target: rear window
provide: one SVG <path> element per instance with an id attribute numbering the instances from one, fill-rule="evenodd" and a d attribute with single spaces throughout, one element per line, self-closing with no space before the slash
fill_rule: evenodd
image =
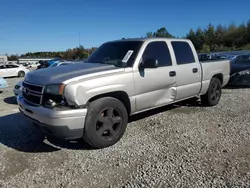
<path id="1" fill-rule="evenodd" d="M 175 41 L 171 42 L 175 55 L 178 66 L 179 65 L 191 63 L 193 63 L 195 62 L 195 58 L 194 57 L 193 52 L 190 46 L 187 42 L 179 41 Z"/>

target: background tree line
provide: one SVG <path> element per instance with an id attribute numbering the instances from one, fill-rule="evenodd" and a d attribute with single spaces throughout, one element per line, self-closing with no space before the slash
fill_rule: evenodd
<path id="1" fill-rule="evenodd" d="M 186 38 L 191 40 L 193 43 L 195 47 L 198 52 L 223 51 L 238 50 L 250 50 L 250 19 L 246 24 L 234 25 L 236 24 L 231 24 L 227 26 L 224 26 L 220 24 L 216 26 L 212 25 L 211 23 L 207 25 L 207 27 L 203 29 L 199 28 L 198 27 L 195 31 L 192 29 L 183 37 L 181 38 Z M 179 38 L 169 33 L 167 29 L 163 27 L 154 32 L 148 32 L 145 37 L 166 37 Z"/>
<path id="2" fill-rule="evenodd" d="M 195 47 L 198 52 L 222 51 L 239 50 L 250 50 L 250 19 L 248 22 L 240 25 L 231 24 L 227 26 L 224 26 L 220 24 L 216 26 L 212 25 L 211 23 L 207 25 L 207 27 L 203 29 L 198 27 L 196 30 L 192 29 L 186 34 L 186 36 L 180 38 L 185 38 L 190 39 L 193 43 Z M 82 59 L 86 58 L 96 49 L 95 47 L 87 49 L 80 45 L 79 47 L 74 48 L 59 52 L 36 52 L 23 54 L 19 57 L 58 57 L 69 60 Z M 147 32 L 143 38 L 154 37 L 162 37 L 175 38 L 179 38 L 169 33 L 165 27 L 163 27 L 154 32 Z M 19 56 L 17 55 L 11 55 L 7 58 L 10 60 L 17 60 Z"/>
<path id="3" fill-rule="evenodd" d="M 65 51 L 51 52 L 29 52 L 25 54 L 20 55 L 12 55 L 8 56 L 8 60 L 11 61 L 15 61 L 20 57 L 28 57 L 32 58 L 43 57 L 52 57 L 59 58 L 57 57 L 68 60 L 85 59 L 96 49 L 95 47 L 89 48 L 90 49 L 84 48 L 81 44 L 80 46 L 75 48 L 69 49 Z"/>

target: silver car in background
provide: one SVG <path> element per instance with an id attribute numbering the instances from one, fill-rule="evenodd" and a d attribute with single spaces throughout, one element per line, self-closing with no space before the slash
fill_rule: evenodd
<path id="1" fill-rule="evenodd" d="M 67 61 L 60 61 L 56 62 L 49 66 L 48 68 L 61 66 L 73 64 L 75 62 Z"/>

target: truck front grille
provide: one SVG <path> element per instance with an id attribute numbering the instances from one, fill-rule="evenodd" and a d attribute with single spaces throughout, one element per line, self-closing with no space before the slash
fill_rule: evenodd
<path id="1" fill-rule="evenodd" d="M 27 82 L 23 82 L 22 90 L 23 96 L 26 102 L 27 102 L 33 105 L 40 106 L 42 103 L 43 98 L 43 94 L 44 86 L 37 85 L 28 83 Z"/>
<path id="2" fill-rule="evenodd" d="M 43 86 L 30 84 L 26 82 L 23 82 L 23 87 L 27 88 L 32 91 L 42 94 L 43 92 Z"/>

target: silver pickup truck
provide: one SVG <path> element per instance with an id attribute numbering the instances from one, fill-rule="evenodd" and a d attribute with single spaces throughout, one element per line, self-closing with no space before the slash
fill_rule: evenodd
<path id="1" fill-rule="evenodd" d="M 200 97 L 203 105 L 213 106 L 219 103 L 223 87 L 229 82 L 230 65 L 228 60 L 210 61 L 200 63 L 195 49 L 191 41 L 184 39 L 150 38 L 147 39 L 141 38 L 139 39 L 130 39 L 107 42 L 101 45 L 85 62 L 64 66 L 47 69 L 43 69 L 31 72 L 26 75 L 22 88 L 22 97 L 18 97 L 18 102 L 20 111 L 42 129 L 46 135 L 50 135 L 67 140 L 83 139 L 94 148 L 102 148 L 110 146 L 118 142 L 123 135 L 126 129 L 129 116 L 141 112 L 195 97 Z"/>

